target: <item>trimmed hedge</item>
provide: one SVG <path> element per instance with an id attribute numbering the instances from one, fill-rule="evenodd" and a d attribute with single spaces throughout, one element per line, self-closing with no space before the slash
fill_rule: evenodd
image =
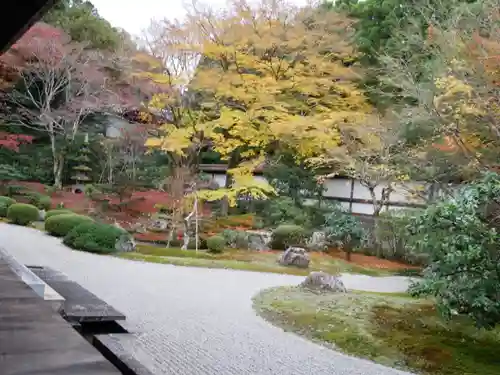
<path id="1" fill-rule="evenodd" d="M 207 239 L 207 247 L 209 252 L 214 253 L 221 253 L 223 252 L 226 245 L 225 239 L 221 236 L 213 236 Z"/>
<path id="2" fill-rule="evenodd" d="M 303 227 L 296 225 L 287 225 L 279 225 L 272 233 L 270 247 L 275 250 L 284 250 L 290 246 L 304 246 L 308 235 L 307 231 Z"/>
<path id="3" fill-rule="evenodd" d="M 57 237 L 62 237 L 66 235 L 75 227 L 83 223 L 88 222 L 93 222 L 93 219 L 87 216 L 72 213 L 70 214 L 62 214 L 53 216 L 49 218 L 45 221 L 45 230 L 50 234 Z"/>
<path id="4" fill-rule="evenodd" d="M 11 205 L 16 203 L 16 200 L 6 196 L 0 196 L 0 217 L 6 217 L 8 209 Z"/>
<path id="5" fill-rule="evenodd" d="M 202 234 L 200 234 L 198 240 L 198 249 L 207 249 L 207 242 L 205 238 Z M 170 241 L 170 247 L 174 248 L 176 247 L 180 248 L 183 246 L 184 242 L 181 238 L 180 240 L 176 238 Z M 188 244 L 188 250 L 194 250 L 196 249 L 196 245 L 195 238 L 191 238 Z M 167 241 L 165 241 L 166 245 Z"/>
<path id="6" fill-rule="evenodd" d="M 46 210 L 50 210 L 52 206 L 52 199 L 48 196 L 40 196 L 39 201 L 38 199 L 37 207 L 40 209 Z"/>
<path id="7" fill-rule="evenodd" d="M 12 223 L 25 226 L 39 219 L 39 212 L 38 208 L 32 205 L 28 204 L 19 203 L 15 203 L 10 206 L 7 211 L 7 217 Z"/>
<path id="8" fill-rule="evenodd" d="M 36 192 L 32 192 L 27 195 L 27 196 L 29 203 L 36 206 L 37 207 L 42 210 L 50 210 L 50 209 L 52 205 L 52 200 L 49 196 L 45 195 Z"/>
<path id="9" fill-rule="evenodd" d="M 73 228 L 65 237 L 63 243 L 75 249 L 96 253 L 109 253 L 116 252 L 115 246 L 118 239 L 123 235 L 128 233 L 124 230 L 111 225 L 92 222 L 85 222 Z"/>
<path id="10" fill-rule="evenodd" d="M 55 209 L 53 210 L 47 211 L 45 215 L 45 220 L 49 219 L 50 217 L 59 215 L 64 214 L 75 214 L 74 212 L 68 209 Z"/>

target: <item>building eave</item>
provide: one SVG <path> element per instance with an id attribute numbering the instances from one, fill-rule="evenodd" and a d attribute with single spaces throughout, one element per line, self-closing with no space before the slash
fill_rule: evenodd
<path id="1" fill-rule="evenodd" d="M 3 22 L 0 28 L 0 54 L 1 54 L 8 50 L 33 24 L 40 20 L 55 3 L 58 0 L 31 0 L 29 1 L 21 1 L 15 2 L 11 1 L 4 5 L 3 13 L 8 15 L 9 21 Z"/>

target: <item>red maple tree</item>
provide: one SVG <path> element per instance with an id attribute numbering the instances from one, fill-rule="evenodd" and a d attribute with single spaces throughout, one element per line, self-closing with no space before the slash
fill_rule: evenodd
<path id="1" fill-rule="evenodd" d="M 138 101 L 133 94 L 133 90 L 127 82 L 127 59 L 119 55 L 88 49 L 85 44 L 73 42 L 63 31 L 43 23 L 37 23 L 1 58 L 3 66 L 7 67 L 10 72 L 15 71 L 21 84 L 9 93 L 8 100 L 12 107 L 9 121 L 47 133 L 51 145 L 55 186 L 61 187 L 63 169 L 65 162 L 65 150 L 81 131 L 82 124 L 92 113 L 117 113 L 123 109 L 137 105 Z"/>
<path id="2" fill-rule="evenodd" d="M 21 144 L 32 143 L 33 137 L 28 135 L 18 134 L 12 134 L 5 132 L 0 132 L 0 147 L 6 148 L 17 152 L 19 151 L 19 147 Z"/>

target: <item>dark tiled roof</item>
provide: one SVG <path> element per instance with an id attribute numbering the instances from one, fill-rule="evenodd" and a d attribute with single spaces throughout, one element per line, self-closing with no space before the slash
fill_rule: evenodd
<path id="1" fill-rule="evenodd" d="M 55 2 L 55 0 L 26 0 L 24 1 L 10 1 L 3 4 L 3 14 L 8 15 L 8 21 L 6 17 L 0 27 L 0 54 L 4 52 L 14 43 L 36 22 L 46 13 Z"/>

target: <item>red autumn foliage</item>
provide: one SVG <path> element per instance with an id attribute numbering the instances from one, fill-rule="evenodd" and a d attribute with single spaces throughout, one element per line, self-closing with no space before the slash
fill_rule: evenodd
<path id="1" fill-rule="evenodd" d="M 167 234 L 165 233 L 156 233 L 149 232 L 145 233 L 136 233 L 134 234 L 134 238 L 139 241 L 150 242 L 162 241 L 166 241 L 167 239 Z"/>
<path id="2" fill-rule="evenodd" d="M 444 136 L 440 143 L 433 143 L 433 147 L 441 151 L 446 152 L 452 152 L 457 150 L 457 144 L 448 136 Z"/>
<path id="3" fill-rule="evenodd" d="M 125 212 L 129 210 L 135 212 L 139 212 L 145 215 L 158 212 L 158 208 L 154 207 L 158 204 L 168 205 L 169 201 L 168 194 L 164 192 L 153 190 L 149 190 L 147 191 L 137 191 L 132 193 L 130 207 L 126 207 Z M 76 208 L 77 209 L 88 208 L 91 201 L 85 194 L 77 194 L 67 191 L 58 191 L 52 194 L 53 203 L 53 207 L 56 207 L 59 203 L 63 203 L 66 208 L 72 209 Z M 41 193 L 45 193 L 45 188 L 43 184 L 36 182 L 16 181 L 12 181 L 11 185 L 25 186 L 27 189 Z M 120 204 L 119 199 L 110 197 L 110 204 Z"/>
<path id="4" fill-rule="evenodd" d="M 150 191 L 139 191 L 132 193 L 129 204 L 127 204 L 126 210 L 140 213 L 145 214 L 149 214 L 158 212 L 158 210 L 155 206 L 158 204 L 168 204 L 169 200 L 167 193 L 159 191 L 148 190 Z M 118 204 L 120 203 L 118 198 L 114 198 L 110 200 L 110 204 Z"/>
<path id="5" fill-rule="evenodd" d="M 12 82 L 19 78 L 19 73 L 26 67 L 28 63 L 32 62 L 33 54 L 37 53 L 37 59 L 57 59 L 61 57 L 64 44 L 69 41 L 69 37 L 61 30 L 47 24 L 39 22 L 32 26 L 10 49 L 0 56 L 0 77 L 5 81 Z"/>
<path id="6" fill-rule="evenodd" d="M 478 31 L 472 35 L 472 40 L 467 44 L 469 61 L 474 64 L 476 71 L 481 74 L 481 78 L 487 78 L 488 82 L 496 86 L 500 85 L 500 40 L 498 39 L 498 35 L 488 38 L 481 36 Z"/>
<path id="7" fill-rule="evenodd" d="M 19 146 L 23 144 L 32 143 L 33 137 L 28 135 L 16 134 L 11 134 L 4 132 L 0 132 L 0 147 L 6 148 L 18 152 L 19 150 Z"/>
<path id="8" fill-rule="evenodd" d="M 69 36 L 59 29 L 44 23 L 40 22 L 32 26 L 5 54 L 0 57 L 0 67 L 9 72 L 16 71 L 18 77 L 26 70 L 37 73 L 38 80 L 46 81 L 49 73 L 51 78 L 53 72 L 70 72 L 72 81 L 82 83 L 77 88 L 81 95 L 75 96 L 66 110 L 70 112 L 80 112 L 83 107 L 92 109 L 98 106 L 105 106 L 117 110 L 124 107 L 129 108 L 138 105 L 139 101 L 131 84 L 130 60 L 125 56 L 99 51 L 88 50 L 82 43 L 73 42 Z M 63 82 L 56 74 L 56 80 L 52 79 L 55 88 L 59 88 Z"/>

